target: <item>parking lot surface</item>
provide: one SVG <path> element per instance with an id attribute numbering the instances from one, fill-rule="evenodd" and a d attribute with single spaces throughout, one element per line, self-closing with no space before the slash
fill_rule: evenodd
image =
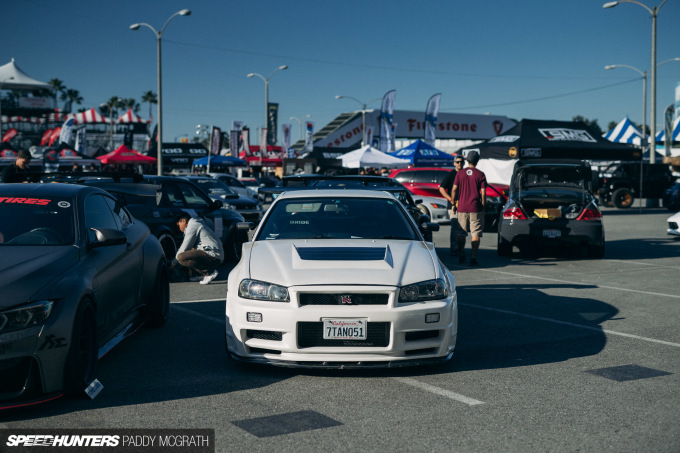
<path id="1" fill-rule="evenodd" d="M 222 266 L 219 278 L 207 286 L 189 282 L 171 284 L 171 317 L 164 329 L 143 329 L 101 360 L 98 377 L 105 388 L 96 399 L 76 401 L 63 398 L 44 405 L 0 413 L 0 428 L 206 428 L 215 430 L 217 451 L 495 451 L 512 452 L 545 451 L 680 452 L 680 242 L 665 234 L 668 211 L 659 209 L 604 210 L 606 252 L 603 260 L 586 259 L 578 250 L 543 250 L 538 255 L 501 258 L 496 255 L 496 234 L 485 232 L 478 258 L 482 266 L 472 269 L 448 254 L 449 226 L 445 226 L 433 237 L 441 259 L 455 275 L 460 305 L 459 335 L 455 358 L 445 366 L 394 370 L 312 371 L 259 367 L 239 367 L 226 360 L 224 344 L 224 302 L 229 265 Z"/>

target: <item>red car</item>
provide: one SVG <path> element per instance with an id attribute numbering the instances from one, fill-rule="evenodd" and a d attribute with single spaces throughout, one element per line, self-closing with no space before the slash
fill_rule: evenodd
<path id="1" fill-rule="evenodd" d="M 422 196 L 444 198 L 441 194 L 439 190 L 440 183 L 451 170 L 446 168 L 436 167 L 419 167 L 415 168 L 395 169 L 388 176 L 397 180 L 403 184 L 410 192 L 416 196 Z M 498 216 L 506 201 L 509 188 L 507 184 L 487 184 L 486 194 L 487 198 L 487 205 L 485 211 L 485 231 L 495 231 L 498 223 Z"/>

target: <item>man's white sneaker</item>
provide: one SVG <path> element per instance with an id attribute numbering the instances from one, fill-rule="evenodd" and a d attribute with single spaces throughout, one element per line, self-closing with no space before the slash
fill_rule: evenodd
<path id="1" fill-rule="evenodd" d="M 218 275 L 218 271 L 216 269 L 212 274 L 205 276 L 200 282 L 200 284 L 205 285 L 209 283 L 215 279 Z"/>
<path id="2" fill-rule="evenodd" d="M 190 282 L 197 282 L 202 280 L 206 277 L 205 276 L 199 275 L 191 277 L 189 279 Z"/>

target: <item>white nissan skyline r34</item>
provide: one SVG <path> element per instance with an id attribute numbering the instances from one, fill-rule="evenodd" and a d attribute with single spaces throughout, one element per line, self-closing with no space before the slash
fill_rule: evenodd
<path id="1" fill-rule="evenodd" d="M 226 347 L 229 358 L 243 361 L 293 367 L 347 368 L 372 366 L 389 367 L 448 361 L 452 357 L 457 337 L 457 298 L 453 274 L 439 261 L 432 243 L 425 242 L 412 218 L 397 199 L 385 192 L 360 190 L 304 190 L 285 193 L 277 197 L 254 233 L 252 241 L 244 244 L 242 258 L 229 275 L 226 302 Z M 425 229 L 438 230 L 437 224 L 424 224 Z"/>

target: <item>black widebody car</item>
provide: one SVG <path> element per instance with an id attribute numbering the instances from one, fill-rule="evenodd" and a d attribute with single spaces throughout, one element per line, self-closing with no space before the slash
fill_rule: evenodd
<path id="1" fill-rule="evenodd" d="M 605 249 L 605 235 L 601 212 L 593 195 L 591 167 L 587 162 L 576 160 L 535 160 L 519 160 L 515 165 L 511 181 L 509 198 L 500 215 L 498 231 L 498 255 L 503 256 L 511 256 L 514 245 L 523 251 L 547 245 L 556 245 L 581 246 L 586 248 L 588 256 L 594 258 L 603 258 Z"/>
<path id="2" fill-rule="evenodd" d="M 169 289 L 167 263 L 160 243 L 145 224 L 136 220 L 113 196 L 100 189 L 78 185 L 56 183 L 52 184 L 0 184 L 0 273 L 0 408 L 16 407 L 56 398 L 64 393 L 83 396 L 86 387 L 94 381 L 98 359 L 145 321 L 157 327 L 165 324 L 169 309 Z"/>

